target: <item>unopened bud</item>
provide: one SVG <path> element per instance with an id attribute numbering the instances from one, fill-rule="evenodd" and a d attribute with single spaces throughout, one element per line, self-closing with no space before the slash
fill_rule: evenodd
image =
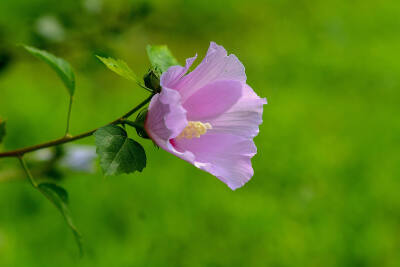
<path id="1" fill-rule="evenodd" d="M 161 91 L 160 80 L 160 75 L 157 71 L 152 69 L 144 76 L 144 82 L 146 87 L 153 90 L 154 92 L 158 93 Z"/>

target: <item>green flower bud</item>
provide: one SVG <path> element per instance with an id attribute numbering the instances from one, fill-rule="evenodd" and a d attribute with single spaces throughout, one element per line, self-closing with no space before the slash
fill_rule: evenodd
<path id="1" fill-rule="evenodd" d="M 158 93 L 161 91 L 160 80 L 160 74 L 157 70 L 153 69 L 151 69 L 144 77 L 144 82 L 146 87 L 151 89 L 155 92 Z"/>

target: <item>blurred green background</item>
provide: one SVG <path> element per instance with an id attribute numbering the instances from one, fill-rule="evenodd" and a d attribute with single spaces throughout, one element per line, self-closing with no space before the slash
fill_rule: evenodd
<path id="1" fill-rule="evenodd" d="M 107 70 L 93 55 L 98 54 L 122 58 L 141 76 L 149 67 L 145 52 L 146 44 L 167 44 L 180 62 L 198 52 L 202 58 L 211 40 L 215 41 L 239 57 L 246 67 L 248 82 L 258 94 L 268 99 L 259 135 L 255 140 L 259 152 L 253 159 L 255 175 L 247 185 L 234 192 L 214 177 L 161 150 L 157 150 L 149 141 L 143 141 L 149 162 L 143 173 L 104 178 L 99 170 L 92 174 L 69 173 L 59 182 L 69 191 L 71 209 L 77 224 L 84 237 L 85 257 L 80 259 L 72 236 L 61 217 L 51 204 L 24 180 L 0 178 L 0 266 L 97 266 L 283 266 L 400 266 L 400 168 L 399 159 L 400 137 L 399 81 L 400 65 L 400 5 L 398 1 L 299 0 L 203 1 L 165 0 L 143 1 L 101 0 L 1 0 L 0 5 L 0 116 L 8 121 L 8 132 L 3 149 L 8 150 L 52 139 L 63 135 L 68 101 L 66 90 L 50 68 L 14 44 L 25 43 L 49 50 L 71 62 L 77 75 L 77 88 L 71 123 L 72 133 L 78 133 L 111 121 L 144 99 L 146 92 Z M 1 159 L 0 171 L 19 169 L 15 159 Z M 79 143 L 94 144 L 93 137 Z"/>

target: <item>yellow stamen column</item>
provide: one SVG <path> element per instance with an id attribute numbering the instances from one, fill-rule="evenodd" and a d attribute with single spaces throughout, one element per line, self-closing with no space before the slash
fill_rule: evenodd
<path id="1" fill-rule="evenodd" d="M 188 138 L 186 139 L 191 139 L 194 137 L 199 138 L 200 136 L 205 134 L 208 130 L 212 129 L 212 127 L 210 123 L 203 123 L 199 121 L 189 121 L 188 124 L 182 132 L 177 138 L 177 139 Z"/>

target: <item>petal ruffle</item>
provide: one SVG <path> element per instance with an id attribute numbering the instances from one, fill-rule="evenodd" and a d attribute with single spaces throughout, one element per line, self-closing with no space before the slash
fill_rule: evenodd
<path id="1" fill-rule="evenodd" d="M 258 134 L 259 130 L 259 126 L 262 122 L 263 105 L 268 103 L 265 98 L 261 98 L 255 93 L 251 87 L 246 84 L 242 88 L 242 96 L 235 105 L 220 116 L 210 121 L 213 128 L 209 132 L 218 133 L 228 133 L 239 136 L 252 139 Z"/>
<path id="2" fill-rule="evenodd" d="M 179 66 L 173 66 L 169 68 L 166 72 L 162 74 L 160 81 L 160 85 L 163 87 L 174 89 L 174 85 L 185 75 L 197 57 L 197 53 L 194 57 L 186 59 L 186 63 L 185 67 Z"/>
<path id="3" fill-rule="evenodd" d="M 183 77 L 172 86 L 181 92 L 183 102 L 199 89 L 210 83 L 220 80 L 234 80 L 244 82 L 246 81 L 245 69 L 243 65 L 236 56 L 232 54 L 228 56 L 226 50 L 222 47 L 213 42 L 211 43 L 206 56 L 200 64 L 191 72 L 187 75 Z"/>
<path id="4" fill-rule="evenodd" d="M 171 140 L 176 150 L 182 154 L 189 151 L 194 155 L 194 162 L 192 162 L 195 166 L 208 172 L 215 176 L 234 190 L 244 185 L 254 174 L 251 164 L 251 159 L 256 153 L 256 148 L 252 140 L 249 140 L 242 137 L 226 134 L 207 134 L 198 138 L 190 139 L 175 139 Z"/>

